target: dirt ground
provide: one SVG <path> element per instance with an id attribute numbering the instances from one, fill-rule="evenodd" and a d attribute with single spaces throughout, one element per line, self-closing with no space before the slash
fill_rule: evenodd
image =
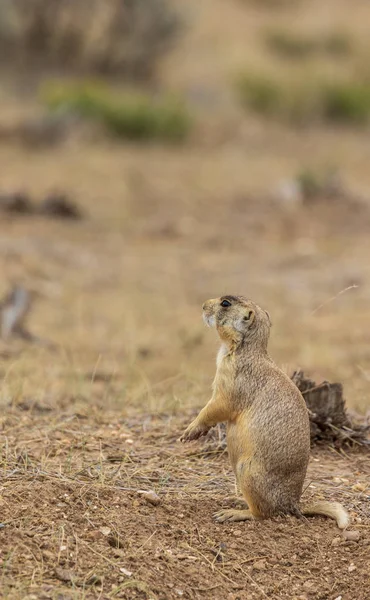
<path id="1" fill-rule="evenodd" d="M 368 598 L 370 467 L 368 457 L 361 452 L 345 454 L 323 449 L 314 451 L 308 475 L 305 498 L 334 498 L 343 502 L 350 511 L 353 523 L 350 530 L 359 532 L 359 541 L 345 540 L 332 522 L 317 517 L 301 522 L 294 518 L 278 519 L 268 522 L 216 524 L 211 515 L 217 508 L 232 505 L 233 482 L 226 456 L 204 451 L 199 444 L 181 445 L 175 439 L 186 423 L 185 418 L 129 416 L 106 412 L 90 415 L 88 410 L 77 413 L 66 406 L 62 412 L 48 406 L 31 408 L 15 407 L 8 412 L 5 432 L 8 446 L 6 479 L 2 486 L 1 500 L 3 528 L 0 534 L 3 563 L 2 586 L 4 596 L 11 598 L 229 598 Z M 154 507 L 136 493 L 141 490 L 155 489 L 162 502 Z"/>
<path id="2" fill-rule="evenodd" d="M 0 484 L 0 598 L 18 599 L 211 599 L 368 600 L 370 596 L 370 460 L 368 451 L 357 447 L 340 450 L 325 445 L 313 448 L 304 499 L 334 499 L 342 502 L 351 514 L 350 534 L 344 537 L 332 521 L 317 517 L 302 521 L 292 518 L 261 522 L 218 525 L 211 516 L 219 507 L 231 506 L 234 483 L 226 454 L 214 451 L 205 440 L 183 446 L 176 441 L 191 418 L 208 399 L 215 368 L 216 336 L 202 325 L 201 306 L 205 299 L 226 294 L 246 294 L 269 311 L 272 319 L 270 354 L 289 373 L 300 367 L 315 380 L 341 381 L 349 409 L 369 419 L 370 343 L 370 183 L 368 130 L 315 127 L 298 131 L 243 115 L 224 89 L 233 69 L 239 67 L 250 48 L 250 58 L 267 61 L 257 42 L 258 32 L 274 21 L 274 10 L 245 9 L 245 2 L 204 1 L 198 14 L 196 1 L 189 2 L 195 23 L 163 69 L 163 79 L 176 88 L 207 100 L 209 106 L 198 101 L 196 131 L 183 146 L 139 145 L 76 137 L 55 148 L 29 148 L 14 140 L 0 138 L 1 190 L 26 190 L 36 203 L 54 188 L 64 191 L 81 207 L 85 217 L 76 223 L 43 217 L 0 213 L 0 242 L 1 294 L 18 281 L 39 294 L 29 318 L 29 331 L 56 344 L 52 349 L 15 340 L 1 341 Z M 301 167 L 323 168 L 335 164 L 352 194 L 286 207 L 272 197 L 280 181 L 294 176 Z M 356 1 L 357 13 L 348 2 L 322 2 L 305 3 L 306 27 L 332 18 L 361 35 L 370 9 Z M 35 100 L 18 95 L 13 89 L 1 89 L 2 119 L 7 120 L 39 109 Z M 154 490 L 161 500 L 157 507 L 147 502 L 137 491 Z M 279 23 L 298 24 L 301 13 L 281 13 Z"/>

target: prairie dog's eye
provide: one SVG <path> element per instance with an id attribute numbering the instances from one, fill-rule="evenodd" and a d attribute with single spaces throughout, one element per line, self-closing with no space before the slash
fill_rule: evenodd
<path id="1" fill-rule="evenodd" d="M 223 300 L 220 305 L 221 306 L 225 308 L 231 306 L 231 303 L 227 300 Z"/>

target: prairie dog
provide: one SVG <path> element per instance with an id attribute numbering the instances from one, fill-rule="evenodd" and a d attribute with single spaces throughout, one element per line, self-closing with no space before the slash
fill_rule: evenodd
<path id="1" fill-rule="evenodd" d="M 219 522 L 269 518 L 278 515 L 324 515 L 335 519 L 339 528 L 346 528 L 350 520 L 347 512 L 340 503 L 321 501 L 300 508 L 300 501 L 310 453 L 310 432 L 308 410 L 300 391 L 284 372 L 271 360 L 267 350 L 271 324 L 269 314 L 255 303 L 242 296 L 228 296 L 206 301 L 203 306 L 203 317 L 206 324 L 216 328 L 222 344 L 217 357 L 217 367 L 211 399 L 179 439 L 184 442 L 199 438 L 220 422 L 227 422 L 227 437 L 228 453 L 236 479 L 236 483 L 248 507 L 244 510 L 228 509 L 215 513 L 214 518 Z"/>

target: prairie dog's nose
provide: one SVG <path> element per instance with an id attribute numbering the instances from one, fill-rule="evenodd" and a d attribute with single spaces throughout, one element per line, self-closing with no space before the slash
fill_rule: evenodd
<path id="1" fill-rule="evenodd" d="M 202 309 L 205 310 L 209 309 L 212 305 L 214 301 L 213 299 L 209 299 L 203 303 Z"/>

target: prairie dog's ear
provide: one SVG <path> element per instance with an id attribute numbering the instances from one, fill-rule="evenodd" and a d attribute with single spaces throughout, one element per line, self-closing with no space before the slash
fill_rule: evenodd
<path id="1" fill-rule="evenodd" d="M 272 323 L 270 315 L 268 311 L 265 311 L 266 316 L 267 314 L 268 320 L 270 327 L 272 326 Z"/>
<path id="2" fill-rule="evenodd" d="M 248 309 L 243 317 L 243 321 L 249 324 L 247 325 L 250 326 L 251 326 L 254 321 L 255 317 L 255 311 L 251 309 Z"/>

